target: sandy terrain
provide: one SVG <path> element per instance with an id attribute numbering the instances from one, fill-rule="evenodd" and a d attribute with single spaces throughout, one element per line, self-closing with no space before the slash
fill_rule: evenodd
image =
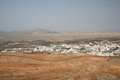
<path id="1" fill-rule="evenodd" d="M 62 56 L 56 56 L 44 54 L 33 54 L 35 55 L 30 54 L 14 53 L 0 53 L 0 80 L 120 80 L 120 58 L 99 57 L 89 56 L 84 57 L 82 53 L 82 55 L 74 55 L 70 54 Z M 41 61 L 43 60 L 48 60 L 46 61 Z M 10 55 L 12 56 L 9 56 Z"/>

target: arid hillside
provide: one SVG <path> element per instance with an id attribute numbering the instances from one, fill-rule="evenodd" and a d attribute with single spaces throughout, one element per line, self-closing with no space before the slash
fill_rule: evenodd
<path id="1" fill-rule="evenodd" d="M 100 57 L 90 56 L 83 53 L 79 54 L 67 54 L 57 55 L 37 54 L 32 54 L 14 53 L 0 53 L 0 80 L 120 80 L 120 58 L 118 57 Z"/>

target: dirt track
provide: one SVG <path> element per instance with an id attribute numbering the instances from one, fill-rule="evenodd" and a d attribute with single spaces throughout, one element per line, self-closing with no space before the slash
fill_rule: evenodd
<path id="1" fill-rule="evenodd" d="M 35 58 L 28 57 L 22 56 L 10 55 L 0 55 L 1 56 L 5 56 L 14 57 L 18 57 L 31 59 L 41 61 L 51 61 L 55 62 L 62 61 L 69 60 L 77 58 L 85 57 L 86 56 L 81 56 L 73 57 L 65 59 L 55 60 L 48 60 Z M 109 57 L 112 58 L 120 58 L 118 57 Z M 102 56 L 97 56 L 99 58 Z M 88 56 L 86 57 L 90 57 L 92 56 Z M 95 55 L 94 57 L 96 57 Z"/>

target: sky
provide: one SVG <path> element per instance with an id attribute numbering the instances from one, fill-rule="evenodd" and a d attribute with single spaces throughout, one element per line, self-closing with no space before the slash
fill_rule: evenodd
<path id="1" fill-rule="evenodd" d="M 120 31 L 120 0 L 0 0 L 0 30 L 4 30 L 8 31 L 17 30 L 19 31 L 24 30 L 31 30 L 36 28 L 54 30 L 52 31 L 58 30 L 56 31 L 67 30 L 80 30 L 99 31 Z"/>

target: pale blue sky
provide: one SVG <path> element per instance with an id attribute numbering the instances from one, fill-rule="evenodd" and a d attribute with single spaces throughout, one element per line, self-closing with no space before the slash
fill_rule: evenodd
<path id="1" fill-rule="evenodd" d="M 28 30 L 36 28 L 39 28 L 53 30 L 79 30 L 104 31 L 120 31 L 120 0 L 0 0 L 0 30 Z"/>

